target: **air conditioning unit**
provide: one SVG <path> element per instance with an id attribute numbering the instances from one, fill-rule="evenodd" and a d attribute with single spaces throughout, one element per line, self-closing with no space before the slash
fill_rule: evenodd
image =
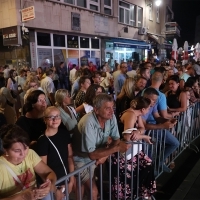
<path id="1" fill-rule="evenodd" d="M 145 27 L 140 27 L 138 31 L 138 34 L 141 35 L 146 35 L 147 33 L 147 28 Z"/>

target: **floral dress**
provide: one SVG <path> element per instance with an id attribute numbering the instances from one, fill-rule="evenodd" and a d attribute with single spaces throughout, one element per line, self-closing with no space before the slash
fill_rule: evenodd
<path id="1" fill-rule="evenodd" d="M 141 151 L 138 154 L 134 156 L 130 159 L 125 162 L 125 158 L 123 154 L 119 154 L 119 180 L 117 178 L 118 170 L 118 153 L 112 154 L 111 157 L 111 183 L 112 185 L 113 197 L 117 199 L 118 197 L 123 200 L 132 198 L 131 197 L 131 193 L 132 193 L 134 198 L 138 197 L 137 196 L 137 189 L 138 187 L 139 197 L 145 198 L 151 197 L 151 196 L 155 191 L 156 193 L 156 184 L 154 176 L 154 169 L 152 165 L 152 160 L 145 154 Z M 139 160 L 139 177 L 137 176 L 138 168 L 138 158 Z M 137 177 L 139 180 L 139 185 L 137 185 Z M 125 168 L 127 168 L 127 171 L 125 171 Z M 126 182 L 125 184 L 125 180 L 126 178 Z M 132 173 L 133 170 L 133 175 Z"/>

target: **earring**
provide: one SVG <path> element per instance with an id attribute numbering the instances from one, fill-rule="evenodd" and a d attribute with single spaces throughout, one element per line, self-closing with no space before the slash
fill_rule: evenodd
<path id="1" fill-rule="evenodd" d="M 9 156 L 6 152 L 5 156 L 8 157 Z"/>

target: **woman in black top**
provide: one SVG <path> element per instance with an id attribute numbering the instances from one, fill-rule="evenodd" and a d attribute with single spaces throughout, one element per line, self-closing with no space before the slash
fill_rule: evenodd
<path id="1" fill-rule="evenodd" d="M 61 118 L 59 109 L 53 106 L 47 108 L 44 114 L 44 117 L 46 125 L 46 130 L 44 131 L 44 135 L 43 135 L 38 139 L 37 146 L 37 151 L 38 155 L 42 158 L 43 162 L 47 164 L 51 169 L 53 169 L 58 179 L 64 176 L 73 171 L 74 171 L 73 154 L 71 144 L 70 134 L 64 129 L 58 128 L 61 123 Z M 69 182 L 68 184 L 68 188 L 69 194 L 72 190 L 72 189 L 74 182 L 74 177 L 71 177 Z M 64 182 L 60 184 L 64 187 Z"/>
<path id="2" fill-rule="evenodd" d="M 28 133 L 31 141 L 33 144 L 33 141 L 37 141 L 37 140 L 44 132 L 46 128 L 46 126 L 43 119 L 44 112 L 47 106 L 46 99 L 46 97 L 43 91 L 39 90 L 34 90 L 36 91 L 32 91 L 27 98 L 26 102 L 23 107 L 23 112 L 24 116 L 19 117 L 16 123 L 19 126 L 25 131 Z"/>
<path id="3" fill-rule="evenodd" d="M 178 75 L 173 75 L 169 77 L 169 88 L 170 90 L 166 93 L 167 103 L 167 104 L 169 108 L 168 110 L 171 112 L 182 112 L 186 111 L 188 104 L 187 96 L 186 92 L 180 90 L 179 85 L 180 80 Z"/>

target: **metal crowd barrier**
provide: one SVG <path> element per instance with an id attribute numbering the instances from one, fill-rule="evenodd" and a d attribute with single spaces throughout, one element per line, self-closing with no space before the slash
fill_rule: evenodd
<path id="1" fill-rule="evenodd" d="M 134 155 L 139 155 L 140 150 L 142 144 L 142 150 L 152 161 L 152 165 L 155 176 L 157 179 L 163 172 L 163 163 L 165 163 L 168 167 L 187 147 L 192 149 L 196 152 L 200 151 L 194 143 L 194 141 L 198 138 L 200 134 L 199 130 L 200 126 L 200 118 L 199 114 L 200 108 L 200 102 L 188 107 L 188 110 L 182 113 L 177 117 L 177 123 L 174 128 L 168 130 L 177 138 L 180 143 L 179 147 L 164 161 L 165 142 L 166 130 L 152 130 L 147 133 L 152 137 L 153 145 L 149 145 L 143 142 L 131 142 L 132 146 L 129 151 L 123 154 L 117 151 L 117 166 L 114 167 L 118 169 L 116 174 L 117 178 L 117 185 L 116 187 L 118 192 L 115 191 L 116 196 L 113 191 L 112 179 L 113 171 L 113 166 L 112 155 L 108 157 L 108 159 L 106 163 L 97 166 L 99 173 L 94 175 L 94 176 L 98 177 L 96 181 L 98 186 L 99 195 L 100 195 L 99 199 L 103 200 L 107 199 L 111 200 L 112 199 L 126 199 L 126 195 L 122 198 L 120 192 L 121 184 L 119 180 L 120 178 L 120 170 L 124 169 L 124 176 L 125 186 L 127 182 L 126 176 L 128 172 L 131 177 L 136 177 L 136 179 L 131 178 L 131 186 L 130 184 L 131 192 L 130 199 L 141 199 L 140 190 L 140 179 L 141 171 L 140 167 L 137 166 L 141 164 L 140 157 L 141 156 L 137 156 L 136 165 L 133 161 L 131 165 L 126 165 L 122 166 L 119 161 L 122 156 L 124 156 L 124 163 L 127 163 L 127 153 L 131 154 L 131 158 Z M 92 178 L 91 171 L 92 165 L 94 165 L 96 161 L 93 161 L 78 169 L 57 181 L 56 184 L 58 184 L 65 181 L 66 188 L 65 193 L 66 197 L 65 198 L 66 200 L 77 199 L 82 200 L 81 193 L 81 176 L 80 178 L 81 171 L 87 168 L 90 173 L 90 188 L 92 188 Z M 72 176 L 76 176 L 76 186 L 78 189 L 78 198 L 73 197 L 74 194 L 68 194 L 68 179 Z M 90 195 L 82 199 L 92 199 L 92 189 L 88 195 Z M 130 168 L 135 170 L 129 171 Z M 151 198 L 154 199 L 153 195 Z"/>
<path id="2" fill-rule="evenodd" d="M 143 167 L 144 163 L 148 163 L 148 169 L 151 169 L 153 174 L 154 174 L 153 162 L 147 157 L 149 148 L 148 144 L 141 142 L 128 142 L 131 144 L 131 148 L 127 152 L 123 153 L 117 152 L 115 154 L 115 158 L 113 159 L 112 155 L 108 157 L 107 161 L 103 164 L 101 164 L 96 167 L 95 175 L 97 186 L 98 184 L 99 199 L 103 200 L 107 199 L 111 200 L 112 199 L 127 199 L 128 195 L 130 199 L 140 199 L 141 197 L 140 189 L 143 187 L 142 182 L 140 179 L 144 178 L 144 172 L 140 178 L 140 175 L 145 167 Z M 96 161 L 93 161 L 65 176 L 58 180 L 55 184 L 58 184 L 65 181 L 65 199 L 68 200 L 77 199 L 81 200 L 84 199 L 89 200 L 87 199 L 92 199 L 92 190 L 89 191 L 91 192 L 82 198 L 81 193 L 82 193 L 81 188 L 81 173 L 84 169 L 88 169 L 90 173 L 90 188 L 92 188 L 92 180 L 93 178 L 91 173 L 92 167 Z M 78 194 L 73 193 L 68 195 L 68 181 L 71 176 L 76 176 L 76 186 L 78 189 Z M 122 187 L 122 180 L 124 181 L 123 183 L 125 186 L 129 184 L 129 192 L 127 187 L 124 191 L 124 195 L 122 198 L 122 193 L 120 188 Z M 128 177 L 135 177 L 130 179 L 129 178 L 129 183 L 127 178 Z M 152 191 L 153 190 L 149 190 L 149 196 Z M 129 165 L 126 164 L 129 159 Z M 115 186 L 115 192 L 112 190 Z M 154 199 L 153 195 L 151 199 Z M 114 161 L 116 157 L 116 162 Z M 132 159 L 130 162 L 130 158 Z"/>

